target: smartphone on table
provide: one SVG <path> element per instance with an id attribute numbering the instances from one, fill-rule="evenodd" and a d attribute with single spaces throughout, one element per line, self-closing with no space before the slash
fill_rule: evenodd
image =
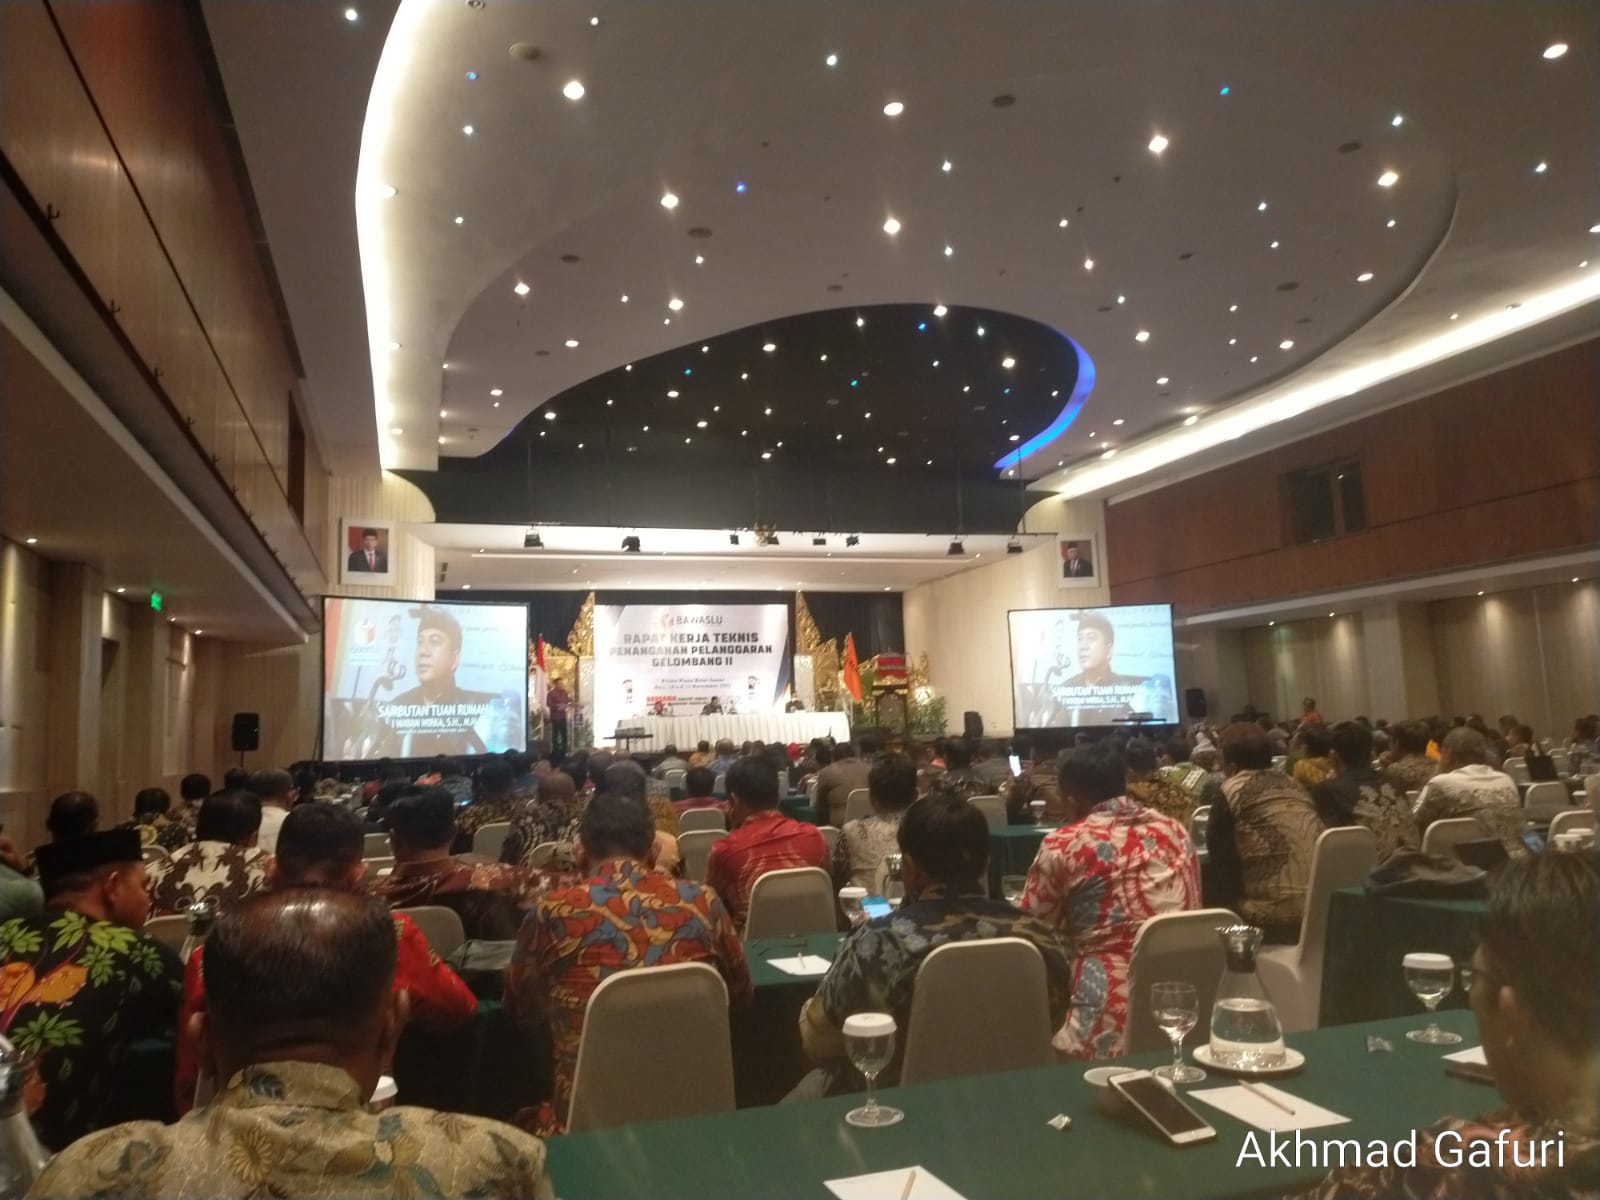
<path id="1" fill-rule="evenodd" d="M 1217 1136 L 1216 1131 L 1177 1094 L 1165 1081 L 1148 1071 L 1132 1071 L 1112 1076 L 1108 1085 L 1126 1100 L 1173 1145 L 1182 1146 L 1213 1139 Z"/>
<path id="2" fill-rule="evenodd" d="M 872 919 L 889 916 L 893 910 L 888 900 L 881 896 L 868 896 L 862 902 L 863 911 L 868 919 Z"/>

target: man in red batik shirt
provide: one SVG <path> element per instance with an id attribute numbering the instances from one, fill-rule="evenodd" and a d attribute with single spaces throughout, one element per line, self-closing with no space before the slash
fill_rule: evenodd
<path id="1" fill-rule="evenodd" d="M 770 871 L 806 866 L 827 868 L 828 854 L 825 838 L 816 826 L 784 817 L 778 809 L 780 787 L 776 770 L 765 758 L 747 757 L 737 760 L 726 772 L 726 789 L 730 802 L 728 819 L 733 832 L 713 844 L 709 856 L 705 882 L 717 892 L 741 933 L 746 925 L 751 891 L 757 878 Z"/>

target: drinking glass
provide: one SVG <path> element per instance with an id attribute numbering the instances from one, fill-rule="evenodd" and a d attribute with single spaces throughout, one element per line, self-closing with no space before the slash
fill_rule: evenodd
<path id="1" fill-rule="evenodd" d="M 1020 875 L 1004 875 L 1002 879 L 1002 894 L 1007 903 L 1013 906 L 1020 906 L 1025 890 L 1026 876 Z"/>
<path id="2" fill-rule="evenodd" d="M 1429 1045 L 1453 1045 L 1462 1042 L 1461 1035 L 1441 1030 L 1433 1016 L 1438 1005 L 1453 989 L 1455 981 L 1455 964 L 1448 955 L 1432 953 L 1415 952 L 1404 955 L 1403 967 L 1408 988 L 1425 1005 L 1429 1015 L 1429 1023 L 1424 1029 L 1407 1031 L 1406 1037 L 1410 1040 Z"/>
<path id="3" fill-rule="evenodd" d="M 863 906 L 867 893 L 866 889 L 858 886 L 848 886 L 839 889 L 838 896 L 842 911 L 850 926 L 854 928 L 864 923 L 866 918 Z"/>
<path id="4" fill-rule="evenodd" d="M 892 1060 L 894 1055 L 896 1024 L 892 1015 L 885 1013 L 859 1013 L 845 1018 L 843 1032 L 848 1056 L 852 1064 L 861 1071 L 866 1081 L 866 1100 L 864 1105 L 848 1112 L 845 1118 L 852 1125 L 869 1128 L 896 1124 L 904 1118 L 903 1110 L 877 1104 L 874 1089 L 876 1077 Z"/>
<path id="5" fill-rule="evenodd" d="M 1158 1026 L 1166 1033 L 1173 1045 L 1174 1061 L 1172 1065 L 1158 1068 L 1152 1072 L 1175 1084 L 1200 1082 L 1206 1078 L 1206 1073 L 1200 1068 L 1184 1064 L 1182 1058 L 1182 1045 L 1188 1034 L 1198 1022 L 1199 1012 L 1197 989 L 1194 985 L 1180 982 L 1158 982 L 1152 985 L 1150 1000 L 1152 1014 Z"/>
<path id="6" fill-rule="evenodd" d="M 1034 826 L 1038 827 L 1043 825 L 1046 806 L 1046 801 L 1038 799 L 1028 801 L 1028 807 L 1032 817 Z"/>

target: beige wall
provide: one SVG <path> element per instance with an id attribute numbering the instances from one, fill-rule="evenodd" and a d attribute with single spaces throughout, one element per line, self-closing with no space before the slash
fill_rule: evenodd
<path id="1" fill-rule="evenodd" d="M 1300 714 L 1303 697 L 1315 697 L 1321 711 L 1336 720 L 1357 715 L 1392 715 L 1370 713 L 1362 615 L 1357 613 L 1307 621 L 1281 622 L 1275 626 L 1245 630 L 1242 640 L 1249 702 L 1281 719 Z M 1221 712 L 1216 719 L 1225 720 L 1229 712 Z"/>
<path id="2" fill-rule="evenodd" d="M 1096 588 L 1059 589 L 1060 557 L 1055 541 L 916 587 L 904 595 L 904 615 L 907 651 L 912 661 L 927 654 L 931 686 L 946 701 L 948 727 L 960 730 L 964 711 L 980 712 L 986 733 L 1006 734 L 1012 726 L 1007 610 L 1107 604 L 1109 593 L 1104 583 L 1110 564 L 1105 540 L 1103 507 L 1099 502 L 1050 499 L 1028 511 L 1025 527 L 1031 532 L 1089 533 L 1094 536 L 1099 557 Z"/>

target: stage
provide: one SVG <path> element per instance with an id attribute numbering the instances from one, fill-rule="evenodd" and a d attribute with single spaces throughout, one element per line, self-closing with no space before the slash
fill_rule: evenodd
<path id="1" fill-rule="evenodd" d="M 758 740 L 767 743 L 806 743 L 816 737 L 831 737 L 841 744 L 849 740 L 849 716 L 841 712 L 797 712 L 738 715 L 705 715 L 670 717 L 639 717 L 620 722 L 620 728 L 642 731 L 642 737 L 629 737 L 624 745 L 630 750 L 659 756 L 670 744 L 686 755 L 701 739 L 713 744 L 725 738 L 740 746 L 746 741 Z M 611 739 L 600 738 L 602 744 Z"/>

